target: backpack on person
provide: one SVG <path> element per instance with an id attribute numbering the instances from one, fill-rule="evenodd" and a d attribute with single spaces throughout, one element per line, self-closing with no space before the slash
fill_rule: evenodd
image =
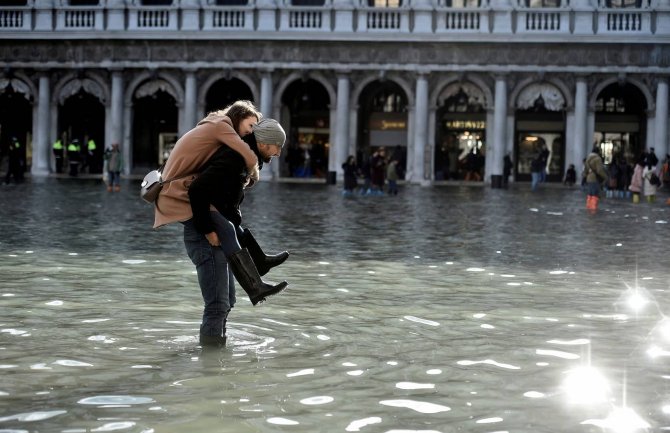
<path id="1" fill-rule="evenodd" d="M 649 178 L 649 180 L 650 184 L 654 186 L 659 187 L 661 186 L 661 182 L 659 176 L 655 173 L 652 172 Z"/>

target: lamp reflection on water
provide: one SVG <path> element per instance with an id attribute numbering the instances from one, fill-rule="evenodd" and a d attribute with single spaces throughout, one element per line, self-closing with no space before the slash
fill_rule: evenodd
<path id="1" fill-rule="evenodd" d="M 607 379 L 602 375 L 598 369 L 590 366 L 581 366 L 567 372 L 567 376 L 563 382 L 562 388 L 565 392 L 568 403 L 582 405 L 589 405 L 607 402 L 609 398 L 610 388 Z"/>

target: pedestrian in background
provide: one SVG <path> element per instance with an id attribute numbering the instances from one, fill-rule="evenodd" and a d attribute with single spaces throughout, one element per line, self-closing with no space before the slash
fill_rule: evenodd
<path id="1" fill-rule="evenodd" d="M 59 138 L 52 144 L 52 150 L 55 160 L 56 169 L 56 173 L 62 173 L 63 168 L 64 148 L 61 138 Z"/>
<path id="2" fill-rule="evenodd" d="M 567 170 L 566 171 L 563 184 L 566 185 L 570 187 L 573 187 L 576 182 L 576 170 L 574 164 L 570 164 Z"/>
<path id="3" fill-rule="evenodd" d="M 593 148 L 591 153 L 587 156 L 585 165 L 587 197 L 586 206 L 587 210 L 594 212 L 597 211 L 599 199 L 599 195 L 601 190 L 601 184 L 607 181 L 608 175 L 600 155 L 600 149 L 596 144 Z"/>
<path id="4" fill-rule="evenodd" d="M 120 151 L 118 143 L 113 143 L 111 149 L 107 149 L 104 156 L 105 161 L 107 165 L 108 180 L 107 183 L 107 191 L 110 192 L 114 191 L 116 192 L 120 192 L 120 174 L 124 165 L 123 156 Z"/>
<path id="5" fill-rule="evenodd" d="M 656 174 L 655 167 L 648 163 L 643 170 L 642 175 L 644 182 L 643 193 L 648 203 L 654 203 L 657 191 L 657 186 L 659 186 L 660 180 Z M 656 182 L 652 181 L 654 177 Z"/>
<path id="6" fill-rule="evenodd" d="M 531 162 L 531 191 L 535 192 L 538 188 L 538 186 L 541 180 L 541 171 L 543 170 L 542 163 L 542 157 L 540 153 L 537 153 Z"/>
<path id="7" fill-rule="evenodd" d="M 9 184 L 12 177 L 16 183 L 22 182 L 24 177 L 23 175 L 24 171 L 23 150 L 20 143 L 16 137 L 12 137 L 8 150 L 8 169 L 5 178 L 5 184 Z"/>
<path id="8" fill-rule="evenodd" d="M 356 163 L 354 156 L 350 155 L 347 159 L 342 165 L 342 167 L 344 174 L 344 184 L 343 195 L 352 195 L 357 186 L 357 177 L 359 176 L 360 172 Z"/>
<path id="9" fill-rule="evenodd" d="M 640 195 L 643 189 L 643 174 L 645 162 L 645 156 L 641 155 L 638 159 L 634 169 L 630 184 L 629 189 L 632 193 L 633 197 L 633 203 L 639 203 L 640 199 Z"/>
<path id="10" fill-rule="evenodd" d="M 513 162 L 509 154 L 509 153 L 505 155 L 503 162 L 503 187 L 506 188 L 508 187 L 509 179 L 509 177 L 511 174 L 513 166 Z"/>
<path id="11" fill-rule="evenodd" d="M 69 166 L 69 175 L 74 177 L 78 176 L 79 167 L 80 161 L 80 154 L 81 150 L 80 145 L 78 139 L 74 139 L 67 145 L 67 154 Z"/>
<path id="12" fill-rule="evenodd" d="M 397 167 L 398 161 L 393 159 L 387 164 L 386 178 L 388 182 L 388 195 L 398 195 L 398 189 L 397 185 L 398 177 Z"/>

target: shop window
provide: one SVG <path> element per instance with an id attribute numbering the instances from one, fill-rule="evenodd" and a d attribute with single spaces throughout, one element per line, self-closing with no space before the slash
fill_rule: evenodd
<path id="1" fill-rule="evenodd" d="M 141 5 L 144 6 L 170 6 L 174 3 L 173 2 L 172 0 L 141 0 Z"/>
<path id="2" fill-rule="evenodd" d="M 606 7 L 611 8 L 640 8 L 642 5 L 642 0 L 605 0 Z"/>
<path id="3" fill-rule="evenodd" d="M 561 6 L 561 0 L 522 0 L 522 5 L 531 8 L 556 8 Z"/>
<path id="4" fill-rule="evenodd" d="M 376 112 L 401 112 L 406 111 L 406 103 L 403 96 L 399 94 L 395 93 L 384 92 L 380 92 L 374 96 L 372 102 L 372 110 Z"/>
<path id="5" fill-rule="evenodd" d="M 402 0 L 367 0 L 368 6 L 372 7 L 381 8 L 397 8 L 402 6 L 403 5 Z"/>
<path id="6" fill-rule="evenodd" d="M 294 6 L 324 6 L 325 4 L 325 0 L 291 0 L 291 5 Z"/>
<path id="7" fill-rule="evenodd" d="M 458 8 L 477 8 L 481 6 L 481 0 L 446 0 L 446 5 L 447 7 Z"/>
<path id="8" fill-rule="evenodd" d="M 99 0 L 69 0 L 69 5 L 72 6 L 98 6 L 99 4 Z"/>

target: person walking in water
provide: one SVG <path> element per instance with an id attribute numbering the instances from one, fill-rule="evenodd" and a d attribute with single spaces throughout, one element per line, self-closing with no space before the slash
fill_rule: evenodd
<path id="1" fill-rule="evenodd" d="M 591 152 L 586 159 L 585 166 L 587 196 L 586 207 L 588 211 L 596 212 L 598 207 L 599 197 L 601 189 L 601 184 L 607 180 L 608 175 L 604 167 L 602 159 L 600 155 L 600 150 L 598 146 L 594 146 Z"/>
<path id="2" fill-rule="evenodd" d="M 228 291 L 233 284 L 233 273 L 229 273 L 228 260 L 222 248 L 213 245 L 207 237 L 196 229 L 189 197 L 189 188 L 196 177 L 196 173 L 202 171 L 209 159 L 224 145 L 236 152 L 243 158 L 245 170 L 244 182 L 256 182 L 259 178 L 259 168 L 257 155 L 240 137 L 250 134 L 254 125 L 262 116 L 250 101 L 237 101 L 225 109 L 211 113 L 178 140 L 167 161 L 162 173 L 163 178 L 172 180 L 165 183 L 155 203 L 155 215 L 154 228 L 177 222 L 182 222 L 184 244 L 188 255 L 195 266 L 204 305 L 202 320 L 200 327 L 200 342 L 204 345 L 226 345 L 226 322 L 228 314 L 234 303 L 234 292 Z M 263 287 L 258 292 L 255 299 L 260 299 L 271 292 Z M 256 245 L 247 245 L 247 249 L 259 251 Z"/>

